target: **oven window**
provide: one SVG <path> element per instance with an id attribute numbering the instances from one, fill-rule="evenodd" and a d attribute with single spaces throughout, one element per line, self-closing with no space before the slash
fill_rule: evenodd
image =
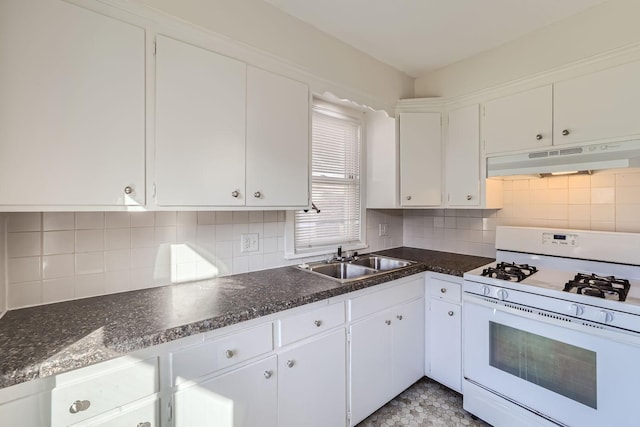
<path id="1" fill-rule="evenodd" d="M 494 367 L 595 409 L 597 409 L 596 353 L 592 351 L 490 321 L 490 365 Z"/>

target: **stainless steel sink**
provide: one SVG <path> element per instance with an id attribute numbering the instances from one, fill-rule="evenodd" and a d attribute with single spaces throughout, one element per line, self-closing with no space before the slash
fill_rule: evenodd
<path id="1" fill-rule="evenodd" d="M 376 270 L 385 271 L 392 270 L 408 266 L 414 264 L 409 261 L 373 255 L 374 256 L 369 256 L 358 259 L 351 262 L 352 265 L 359 265 L 375 269 Z"/>
<path id="2" fill-rule="evenodd" d="M 324 277 L 344 283 L 361 279 L 367 277 L 385 273 L 413 265 L 415 262 L 374 255 L 365 255 L 356 260 L 348 261 L 318 262 L 298 266 L 299 269 L 320 275 Z"/>

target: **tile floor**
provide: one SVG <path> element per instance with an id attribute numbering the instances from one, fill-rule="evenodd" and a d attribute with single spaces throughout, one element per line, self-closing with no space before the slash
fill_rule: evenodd
<path id="1" fill-rule="evenodd" d="M 357 427 L 428 427 L 489 426 L 488 424 L 479 419 L 473 419 L 471 415 L 462 408 L 462 395 L 430 379 L 425 377 L 356 426 Z"/>

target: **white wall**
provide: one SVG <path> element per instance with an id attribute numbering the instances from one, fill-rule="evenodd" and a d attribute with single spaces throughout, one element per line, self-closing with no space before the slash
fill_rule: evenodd
<path id="1" fill-rule="evenodd" d="M 442 96 L 451 97 L 461 95 L 494 86 L 558 67 L 624 46 L 640 42 L 640 26 L 637 21 L 640 14 L 640 0 L 611 0 L 575 16 L 553 24 L 496 48 L 419 77 L 415 83 L 415 97 Z"/>
<path id="2" fill-rule="evenodd" d="M 363 100 L 370 95 L 393 105 L 397 99 L 413 96 L 414 79 L 295 18 L 282 12 L 273 6 L 261 0 L 136 0 L 141 3 L 211 31 L 266 52 L 323 79 L 338 84 L 344 88 L 344 93 L 334 93 L 339 97 L 349 97 L 362 104 L 368 104 Z M 368 94 L 362 97 L 352 96 L 354 93 Z"/>

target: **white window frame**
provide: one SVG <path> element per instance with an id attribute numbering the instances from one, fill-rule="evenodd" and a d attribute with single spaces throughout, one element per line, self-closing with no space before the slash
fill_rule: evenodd
<path id="1" fill-rule="evenodd" d="M 366 122 L 365 114 L 358 109 L 341 105 L 314 97 L 312 104 L 312 108 L 316 106 L 320 108 L 329 110 L 356 120 L 360 122 L 360 151 L 359 166 L 360 176 L 359 180 L 360 192 L 360 230 L 359 234 L 360 238 L 357 242 L 345 243 L 307 249 L 295 249 L 295 211 L 286 211 L 285 238 L 285 259 L 293 259 L 327 255 L 336 253 L 337 247 L 341 245 L 343 251 L 361 250 L 367 248 L 366 223 L 366 145 Z M 309 214 L 314 214 L 314 210 L 309 210 Z M 313 169 L 313 164 L 310 167 L 310 174 Z M 313 176 L 311 176 L 311 182 L 313 187 Z M 317 207 L 322 210 L 322 205 Z"/>

